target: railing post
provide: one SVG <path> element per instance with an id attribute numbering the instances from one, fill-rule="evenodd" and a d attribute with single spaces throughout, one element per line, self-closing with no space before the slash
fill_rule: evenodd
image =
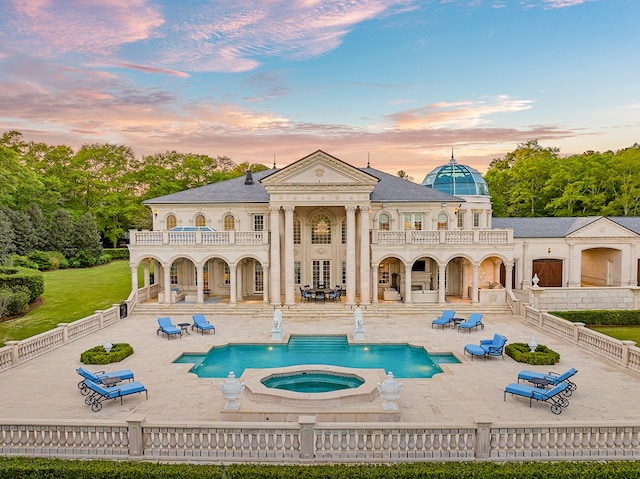
<path id="1" fill-rule="evenodd" d="M 129 456 L 138 457 L 143 455 L 144 447 L 144 439 L 142 423 L 146 416 L 146 413 L 137 413 L 130 415 L 127 419 L 129 443 Z"/>
<path id="2" fill-rule="evenodd" d="M 301 428 L 300 433 L 300 460 L 312 460 L 315 456 L 314 426 L 316 422 L 316 416 L 299 416 L 298 422 Z"/>
<path id="3" fill-rule="evenodd" d="M 574 327 L 573 332 L 573 342 L 577 344 L 579 340 L 579 332 L 580 328 L 584 328 L 585 327 L 585 323 L 579 322 L 574 322 L 576 323 L 572 323 Z"/>
<path id="4" fill-rule="evenodd" d="M 104 311 L 102 310 L 96 310 L 95 313 L 99 315 L 99 328 L 102 329 L 104 328 Z"/>
<path id="5" fill-rule="evenodd" d="M 476 459 L 485 459 L 489 458 L 490 448 L 490 431 L 492 422 L 488 421 L 476 421 L 476 433 L 475 456 Z"/>
<path id="6" fill-rule="evenodd" d="M 68 328 L 69 324 L 67 323 L 59 323 L 57 326 L 58 328 L 62 328 L 63 336 L 63 343 L 67 344 L 69 340 L 68 337 Z"/>
<path id="7" fill-rule="evenodd" d="M 628 367 L 629 361 L 630 353 L 629 349 L 637 344 L 635 343 L 637 342 L 630 340 L 623 340 L 621 341 L 622 345 L 622 351 L 621 364 L 626 367 Z"/>
<path id="8" fill-rule="evenodd" d="M 6 346 L 11 347 L 11 358 L 12 366 L 14 367 L 18 365 L 19 363 L 19 347 L 20 341 L 6 341 L 5 344 Z"/>

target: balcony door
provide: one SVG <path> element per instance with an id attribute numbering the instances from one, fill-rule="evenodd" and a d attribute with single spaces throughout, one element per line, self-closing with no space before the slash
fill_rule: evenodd
<path id="1" fill-rule="evenodd" d="M 312 281 L 313 287 L 317 287 L 318 284 L 323 283 L 326 287 L 330 287 L 331 283 L 331 277 L 330 272 L 331 260 L 313 260 L 312 265 Z"/>

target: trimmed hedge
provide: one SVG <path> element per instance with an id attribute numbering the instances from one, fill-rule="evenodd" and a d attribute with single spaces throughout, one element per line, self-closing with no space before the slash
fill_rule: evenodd
<path id="1" fill-rule="evenodd" d="M 76 479 L 140 479 L 253 479 L 257 478 L 308 479 L 386 479 L 390 478 L 401 479 L 431 478 L 446 479 L 563 479 L 640 478 L 640 461 L 516 462 L 493 463 L 487 462 L 440 462 L 393 464 L 338 464 L 316 465 L 212 464 L 163 464 L 155 462 L 112 461 L 102 460 L 68 460 L 51 458 L 19 457 L 0 457 L 0 477 L 10 477 L 14 479 L 44 479 L 55 478 Z"/>
<path id="2" fill-rule="evenodd" d="M 102 345 L 92 348 L 82 353 L 80 358 L 81 362 L 85 364 L 102 365 L 121 361 L 134 353 L 133 347 L 126 343 L 115 343 L 109 353 L 106 353 Z"/>
<path id="3" fill-rule="evenodd" d="M 518 362 L 534 365 L 555 365 L 560 359 L 560 355 L 554 351 L 543 345 L 538 345 L 533 353 L 531 351 L 529 345 L 525 343 L 510 343 L 505 348 L 505 353 L 513 359 Z"/>
<path id="4" fill-rule="evenodd" d="M 118 260 L 122 259 L 124 260 L 128 260 L 130 259 L 129 250 L 128 248 L 112 248 L 108 249 L 105 249 L 104 252 L 110 255 L 113 260 Z"/>
<path id="5" fill-rule="evenodd" d="M 0 289 L 20 290 L 22 287 L 29 291 L 29 303 L 33 302 L 41 296 L 44 292 L 44 278 L 41 272 L 33 269 L 18 267 L 10 267 L 0 266 Z"/>
<path id="6" fill-rule="evenodd" d="M 561 311 L 549 312 L 550 314 L 567 320 L 573 322 L 581 322 L 588 326 L 623 326 L 640 325 L 640 310 L 585 310 L 583 311 Z"/>

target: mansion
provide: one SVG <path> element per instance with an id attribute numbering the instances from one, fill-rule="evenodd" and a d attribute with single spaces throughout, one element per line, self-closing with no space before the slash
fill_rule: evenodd
<path id="1" fill-rule="evenodd" d="M 369 167 L 357 168 L 319 150 L 285 167 L 268 170 L 144 201 L 151 208 L 153 231 L 131 231 L 129 248 L 133 291 L 155 288 L 159 304 L 185 302 L 203 305 L 223 300 L 232 305 L 251 299 L 275 306 L 300 303 L 305 286 L 309 289 L 340 287 L 342 301 L 349 305 L 387 302 L 444 304 L 454 298 L 473 303 L 506 303 L 515 292 L 535 288 L 637 287 L 640 283 L 640 217 L 494 218 L 487 184 L 477 171 L 452 160 L 429 173 L 420 185 Z M 137 284 L 141 268 L 144 285 Z"/>

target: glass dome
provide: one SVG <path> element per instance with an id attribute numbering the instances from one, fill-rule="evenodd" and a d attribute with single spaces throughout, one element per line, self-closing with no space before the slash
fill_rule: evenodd
<path id="1" fill-rule="evenodd" d="M 458 196 L 474 195 L 477 196 L 489 196 L 489 192 L 487 184 L 478 171 L 470 167 L 458 164 L 455 160 L 452 153 L 451 159 L 448 164 L 438 167 L 428 173 L 421 184 L 451 195 Z"/>

